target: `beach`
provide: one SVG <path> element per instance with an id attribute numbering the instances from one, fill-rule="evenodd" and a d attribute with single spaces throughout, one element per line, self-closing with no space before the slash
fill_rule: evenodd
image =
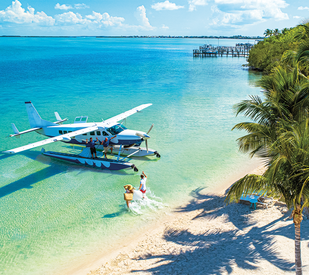
<path id="1" fill-rule="evenodd" d="M 206 274 L 294 274 L 294 224 L 289 217 L 290 213 L 284 203 L 277 202 L 272 207 L 266 208 L 259 206 L 255 210 L 244 204 L 236 203 L 226 205 L 224 201 L 226 189 L 236 180 L 232 180 L 210 191 L 202 188 L 191 191 L 192 200 L 176 208 L 167 216 L 163 217 L 147 228 L 143 228 L 139 237 L 130 237 L 130 229 L 117 248 L 102 255 L 96 259 L 92 258 L 87 264 L 78 265 L 73 269 L 66 270 L 67 274 L 86 274 L 90 275 L 117 274 Z M 303 274 L 307 274 L 309 261 L 307 257 L 309 250 L 308 234 L 309 230 L 309 221 L 305 216 L 301 226 Z M 264 170 L 263 166 L 259 166 L 250 173 L 261 174 Z M 249 171 L 242 171 L 243 175 Z"/>

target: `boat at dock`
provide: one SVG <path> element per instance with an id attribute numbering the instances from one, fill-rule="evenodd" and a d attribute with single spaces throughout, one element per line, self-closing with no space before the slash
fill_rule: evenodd
<path id="1" fill-rule="evenodd" d="M 61 160 L 81 165 L 83 165 L 95 168 L 113 170 L 129 169 L 133 169 L 135 172 L 139 172 L 137 168 L 134 164 L 130 163 L 128 158 L 116 159 L 107 159 L 103 157 L 93 158 L 91 156 L 89 147 L 87 147 L 82 150 L 82 152 L 78 154 L 64 153 L 59 152 L 47 151 L 46 152 L 44 148 L 41 149 L 43 155 L 47 156 Z"/>

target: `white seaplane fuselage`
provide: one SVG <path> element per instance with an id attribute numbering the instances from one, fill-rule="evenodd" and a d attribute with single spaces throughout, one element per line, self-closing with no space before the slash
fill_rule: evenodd
<path id="1" fill-rule="evenodd" d="M 117 136 L 109 141 L 113 145 L 121 145 L 128 146 L 135 145 L 139 146 L 143 140 L 143 136 L 144 138 L 150 137 L 145 133 L 140 131 L 125 129 L 127 128 L 119 123 L 109 128 L 102 126 L 103 123 L 75 123 L 73 124 L 67 124 L 54 126 L 48 126 L 36 131 L 40 134 L 44 135 L 48 137 L 54 137 L 72 132 L 97 125 L 98 129 L 97 130 L 80 135 L 74 136 L 62 141 L 73 144 L 84 145 L 86 144 L 86 139 L 89 141 L 91 137 L 95 141 L 98 139 L 101 143 L 106 138 L 110 139 L 116 135 Z"/>

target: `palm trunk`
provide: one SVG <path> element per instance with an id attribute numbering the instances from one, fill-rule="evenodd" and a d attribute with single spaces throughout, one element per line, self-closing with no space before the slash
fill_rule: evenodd
<path id="1" fill-rule="evenodd" d="M 294 225 L 295 227 L 295 261 L 296 271 L 296 275 L 302 275 L 301 253 L 301 248 L 300 231 L 300 227 L 302 219 L 302 215 L 301 206 L 299 205 L 297 205 L 293 212 L 292 211 Z"/>
<path id="2" fill-rule="evenodd" d="M 296 275 L 302 275 L 302 271 L 301 256 L 301 250 L 300 233 L 300 224 L 295 225 L 295 259 L 296 271 Z"/>

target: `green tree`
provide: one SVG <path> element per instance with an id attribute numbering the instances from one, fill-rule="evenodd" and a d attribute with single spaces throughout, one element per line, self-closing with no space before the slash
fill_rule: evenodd
<path id="1" fill-rule="evenodd" d="M 228 192 L 226 202 L 238 201 L 243 193 L 246 195 L 258 192 L 262 194 L 275 195 L 282 197 L 287 205 L 288 208 L 293 210 L 292 214 L 295 230 L 295 255 L 296 275 L 302 275 L 301 259 L 300 232 L 302 217 L 302 213 L 304 208 L 309 206 L 309 120 L 308 118 L 300 123 L 295 122 L 291 123 L 284 120 L 278 120 L 279 127 L 277 127 L 277 140 L 267 147 L 267 151 L 263 154 L 267 162 L 267 170 L 262 176 L 253 174 L 247 175 L 235 183 Z"/>
<path id="2" fill-rule="evenodd" d="M 307 79 L 298 74 L 297 68 L 291 70 L 278 66 L 271 75 L 266 75 L 256 84 L 264 89 L 263 93 L 264 99 L 258 96 L 250 96 L 250 100 L 245 100 L 235 105 L 236 115 L 243 113 L 254 122 L 244 122 L 236 124 L 233 129 L 247 130 L 248 134 L 238 139 L 240 150 L 253 156 L 257 153 L 263 154 L 272 143 L 276 141 L 277 137 L 276 128 L 279 120 L 292 121 L 301 121 L 302 118 L 308 116 L 309 102 L 308 93 L 309 95 L 309 84 Z"/>
<path id="3" fill-rule="evenodd" d="M 273 34 L 273 30 L 269 29 L 267 29 L 266 31 L 265 29 L 264 36 L 267 37 L 274 35 Z"/>
<path id="4" fill-rule="evenodd" d="M 240 151 L 249 152 L 251 157 L 255 155 L 261 157 L 265 160 L 267 169 L 263 176 L 253 175 L 247 175 L 232 186 L 227 195 L 226 201 L 231 202 L 239 199 L 243 193 L 247 195 L 256 192 L 279 195 L 283 197 L 289 209 L 293 209 L 293 219 L 295 226 L 295 259 L 297 274 L 301 274 L 300 241 L 300 232 L 301 214 L 305 206 L 308 205 L 309 193 L 309 188 L 307 183 L 309 180 L 309 136 L 308 117 L 309 102 L 308 98 L 309 90 L 309 86 L 308 79 L 299 73 L 297 66 L 291 69 L 279 66 L 273 70 L 272 74 L 263 76 L 258 85 L 264 89 L 263 93 L 264 99 L 257 96 L 251 96 L 249 100 L 245 100 L 236 105 L 236 114 L 243 113 L 254 122 L 245 122 L 235 125 L 233 129 L 241 129 L 247 131 L 246 135 L 238 139 Z"/>
<path id="5" fill-rule="evenodd" d="M 273 35 L 275 35 L 276 36 L 280 34 L 280 32 L 277 28 L 273 31 Z"/>
<path id="6" fill-rule="evenodd" d="M 284 29 L 281 34 L 278 30 L 266 30 L 263 34 L 267 37 L 255 45 L 250 51 L 248 59 L 249 67 L 260 70 L 268 74 L 272 71 L 272 69 L 281 64 L 283 54 L 288 50 L 297 52 L 298 47 L 306 38 L 306 28 L 302 25 L 297 26 L 297 27 L 289 29 Z"/>

